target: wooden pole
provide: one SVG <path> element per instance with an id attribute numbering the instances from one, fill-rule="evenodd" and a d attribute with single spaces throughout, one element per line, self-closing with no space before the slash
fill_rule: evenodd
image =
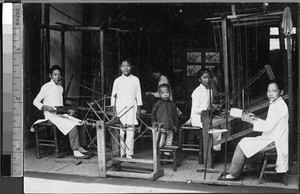
<path id="1" fill-rule="evenodd" d="M 63 71 L 62 77 L 65 77 L 65 70 L 66 72 L 65 65 L 65 33 L 63 30 L 61 33 L 61 67 Z M 66 80 L 62 79 L 62 87 L 65 88 L 65 81 Z"/>
<path id="2" fill-rule="evenodd" d="M 232 93 L 235 94 L 236 94 L 236 84 L 235 73 L 235 69 L 234 64 L 235 66 L 234 53 L 234 40 L 233 31 L 233 27 L 228 27 L 229 46 L 230 58 L 229 57 L 230 61 L 230 69 L 231 77 L 232 89 Z"/>
<path id="3" fill-rule="evenodd" d="M 97 134 L 97 146 L 98 160 L 98 164 L 100 172 L 100 177 L 106 177 L 106 158 L 105 141 L 105 126 L 104 122 L 99 121 L 98 120 L 96 124 Z"/>
<path id="4" fill-rule="evenodd" d="M 226 129 L 229 131 L 226 132 L 225 151 L 225 162 L 224 171 L 226 172 L 227 153 L 227 136 L 228 132 L 231 134 L 228 123 L 228 118 L 229 100 L 229 87 L 228 68 L 228 59 L 227 40 L 227 23 L 226 18 L 223 18 L 222 21 L 222 41 L 223 57 L 224 75 L 225 86 L 225 90 L 226 114 Z"/>
<path id="5" fill-rule="evenodd" d="M 299 47 L 300 43 L 300 3 L 298 3 L 298 25 L 297 29 L 298 41 L 298 101 L 300 98 L 300 51 Z M 298 151 L 297 149 L 298 156 L 297 160 L 299 165 L 300 151 L 300 131 L 299 133 L 300 127 L 300 103 L 298 103 L 298 139 L 297 137 L 298 143 Z M 300 168 L 298 168 L 298 180 L 300 180 Z M 300 181 L 298 181 L 298 190 L 300 187 Z"/>
<path id="6" fill-rule="evenodd" d="M 138 58 L 136 68 L 136 72 L 138 76 L 140 72 L 141 67 L 142 69 L 141 64 L 141 47 L 142 39 L 142 35 L 143 34 L 139 33 L 138 48 Z"/>
<path id="7" fill-rule="evenodd" d="M 284 40 L 285 38 L 282 27 L 279 24 L 278 28 L 279 32 L 279 37 L 280 53 L 282 61 L 282 65 L 281 67 L 283 71 L 282 70 L 283 76 L 282 74 L 283 79 L 282 79 L 284 87 L 284 91 L 288 91 L 287 85 L 288 85 L 287 79 L 286 78 L 288 74 L 287 68 L 286 65 L 286 57 L 285 44 L 285 40 Z"/>
<path id="8" fill-rule="evenodd" d="M 100 64 L 101 80 L 101 93 L 103 97 L 104 94 L 104 80 L 105 82 L 104 77 L 104 32 L 102 29 L 100 32 Z"/>
<path id="9" fill-rule="evenodd" d="M 289 150 L 291 154 L 289 154 L 289 159 L 291 165 L 294 153 L 293 150 L 294 146 L 294 138 L 293 117 L 293 77 L 292 66 L 291 39 L 291 35 L 287 35 L 287 55 L 288 73 L 288 84 L 289 102 L 289 143 L 290 147 Z"/>
<path id="10" fill-rule="evenodd" d="M 204 158 L 204 162 L 205 170 L 208 166 L 210 169 L 212 165 L 211 160 L 211 149 L 208 148 L 210 147 L 209 140 L 210 142 L 208 131 L 209 133 L 210 125 L 210 111 L 208 110 L 203 110 L 201 114 L 202 129 L 203 137 L 203 145 L 204 155 L 203 153 Z"/>
<path id="11" fill-rule="evenodd" d="M 41 70 L 41 74 L 43 77 L 43 79 L 41 79 L 41 85 L 42 85 L 47 82 L 48 78 L 49 78 L 48 74 L 49 64 L 49 56 L 47 56 L 47 52 L 49 49 L 48 41 L 47 41 L 49 37 L 49 33 L 47 29 L 41 28 L 40 33 L 40 41 L 41 49 L 40 47 L 41 57 L 41 66 L 42 64 Z M 47 4 L 42 4 L 41 23 L 43 25 L 48 25 L 49 23 L 49 5 Z"/>
<path id="12" fill-rule="evenodd" d="M 45 64 L 46 64 L 45 61 L 45 53 L 44 49 L 45 45 L 44 34 L 45 29 L 41 28 L 40 31 L 40 65 L 41 63 L 40 74 L 42 79 L 40 79 L 41 83 L 42 86 L 45 82 L 46 84 L 46 78 L 49 77 L 47 72 L 46 71 L 47 68 Z"/>
<path id="13" fill-rule="evenodd" d="M 119 66 L 121 63 L 121 46 L 120 43 L 121 45 L 120 39 L 120 37 L 117 30 L 116 34 L 117 32 L 117 45 L 118 49 L 117 47 L 118 51 L 118 61 L 117 62 Z M 120 70 L 118 70 L 118 74 L 120 77 L 121 73 Z"/>
<path id="14" fill-rule="evenodd" d="M 158 135 L 160 128 L 157 131 L 157 129 L 153 131 L 152 130 L 153 139 L 152 137 L 153 143 L 153 170 L 154 172 L 158 172 L 160 168 L 160 161 L 159 152 L 158 139 Z"/>
<path id="15" fill-rule="evenodd" d="M 243 67 L 241 57 L 242 53 L 241 52 L 241 34 L 240 27 L 237 32 L 237 63 L 238 69 L 237 84 L 238 100 L 238 108 L 241 108 L 242 106 L 242 100 L 241 91 L 243 80 L 242 71 L 243 73 Z"/>

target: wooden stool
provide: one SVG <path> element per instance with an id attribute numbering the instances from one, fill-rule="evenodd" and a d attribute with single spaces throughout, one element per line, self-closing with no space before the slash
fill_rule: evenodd
<path id="1" fill-rule="evenodd" d="M 179 146 L 165 145 L 164 147 L 160 148 L 159 147 L 161 137 L 163 132 L 162 131 L 160 127 L 159 129 L 156 144 L 158 145 L 156 145 L 159 149 L 159 153 L 161 163 L 162 162 L 172 162 L 173 164 L 173 171 L 177 171 L 177 166 L 179 166 L 181 165 L 181 161 L 179 157 L 179 150 L 180 152 Z M 170 154 L 171 156 L 172 154 L 172 158 L 166 159 L 168 158 L 164 158 L 165 152 Z"/>
<path id="2" fill-rule="evenodd" d="M 181 162 L 183 160 L 183 151 L 194 151 L 198 152 L 199 158 L 198 160 L 199 164 L 203 164 L 203 136 L 202 131 L 200 127 L 194 127 L 190 125 L 184 125 L 179 128 L 179 158 Z M 199 139 L 198 144 L 192 144 L 184 143 L 183 140 L 184 133 L 185 131 L 187 132 L 190 130 L 196 130 L 198 133 L 198 137 Z"/>
<path id="3" fill-rule="evenodd" d="M 40 154 L 40 146 L 49 147 L 54 147 L 55 149 L 55 155 L 57 158 L 60 157 L 58 146 L 57 129 L 57 128 L 51 121 L 48 121 L 40 123 L 34 125 L 35 132 L 36 146 L 36 154 L 38 159 L 39 159 L 44 155 L 48 153 L 48 152 Z"/>
<path id="4" fill-rule="evenodd" d="M 282 180 L 283 184 L 287 185 L 287 180 L 286 173 L 278 173 L 275 171 L 277 154 L 276 152 L 266 152 L 264 155 L 263 163 L 262 166 L 259 178 L 259 180 L 258 184 L 260 184 L 264 181 L 262 181 L 262 177 L 266 175 L 267 174 L 280 174 L 282 176 Z"/>
<path id="5" fill-rule="evenodd" d="M 173 164 L 173 171 L 177 171 L 177 166 L 181 166 L 181 161 L 179 159 L 179 146 L 165 146 L 161 148 L 160 149 L 160 161 L 165 162 L 172 162 Z M 172 156 L 173 157 L 169 159 L 165 158 L 164 159 L 164 155 L 165 151 L 166 153 L 170 153 Z"/>

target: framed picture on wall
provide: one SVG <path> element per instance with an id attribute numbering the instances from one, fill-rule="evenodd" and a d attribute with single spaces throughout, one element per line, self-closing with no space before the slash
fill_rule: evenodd
<path id="1" fill-rule="evenodd" d="M 196 76 L 197 73 L 201 68 L 203 66 L 199 65 L 188 65 L 187 68 L 187 76 Z"/>
<path id="2" fill-rule="evenodd" d="M 205 52 L 205 57 L 204 55 L 205 61 L 206 64 L 211 64 L 211 63 L 215 64 L 219 64 L 220 62 L 220 52 L 215 52 L 207 51 L 209 52 Z"/>
<path id="3" fill-rule="evenodd" d="M 202 52 L 198 51 L 188 51 L 187 54 L 187 62 L 188 66 L 190 64 L 201 64 L 202 62 Z"/>

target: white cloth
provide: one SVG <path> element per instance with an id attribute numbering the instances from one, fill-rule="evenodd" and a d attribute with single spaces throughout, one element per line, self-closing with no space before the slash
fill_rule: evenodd
<path id="1" fill-rule="evenodd" d="M 63 99 L 62 95 L 63 93 L 63 89 L 61 85 L 58 85 L 52 80 L 42 86 L 40 91 L 34 100 L 33 103 L 39 110 L 42 110 L 42 106 L 45 105 L 51 106 L 51 107 L 55 108 L 55 106 L 63 106 Z M 36 121 L 32 126 L 39 123 L 49 120 L 54 124 L 55 124 L 60 131 L 65 135 L 69 133 L 76 125 L 81 125 L 81 124 L 80 120 L 66 114 L 62 115 L 58 115 L 55 113 L 50 112 L 46 111 L 43 111 L 45 118 L 46 119 L 41 119 Z M 33 127 L 31 127 L 31 131 L 35 131 Z"/>
<path id="2" fill-rule="evenodd" d="M 290 35 L 292 31 L 293 26 L 292 17 L 291 11 L 289 7 L 286 7 L 284 10 L 282 22 L 281 27 L 283 28 L 285 36 L 286 35 Z"/>
<path id="3" fill-rule="evenodd" d="M 230 111 L 230 116 L 238 118 L 241 118 L 243 113 L 243 110 L 241 109 L 235 108 L 231 108 Z"/>
<path id="4" fill-rule="evenodd" d="M 172 92 L 171 86 L 169 82 L 169 81 L 166 76 L 162 75 L 161 75 L 158 83 L 158 87 L 163 84 L 168 84 L 170 87 L 170 100 L 173 101 Z M 160 96 L 158 91 L 152 94 L 157 98 L 161 97 Z"/>
<path id="5" fill-rule="evenodd" d="M 128 125 L 137 125 L 138 123 L 136 116 L 137 110 L 137 106 L 141 106 L 142 105 L 142 101 L 140 83 L 139 79 L 135 76 L 131 75 L 128 76 L 122 75 L 116 79 L 113 84 L 111 103 L 111 106 L 116 106 L 116 109 L 117 113 L 121 112 L 125 108 L 126 110 L 133 106 L 130 110 L 123 115 L 123 116 L 119 118 L 123 125 L 127 124 Z"/>
<path id="6" fill-rule="evenodd" d="M 192 97 L 192 101 L 191 114 L 190 119 L 192 126 L 201 127 L 202 129 L 201 114 L 203 110 L 207 110 L 210 105 L 210 96 L 211 94 L 211 99 L 213 99 L 213 94 L 212 90 L 205 87 L 204 85 L 200 84 L 193 92 L 191 96 Z M 214 133 L 213 136 L 213 142 L 215 142 L 221 139 L 221 133 Z M 220 151 L 221 149 L 221 145 L 217 145 L 213 147 L 214 149 L 215 150 Z"/>
<path id="7" fill-rule="evenodd" d="M 269 145 L 270 143 L 275 142 L 276 150 L 277 154 L 276 167 L 277 172 L 288 172 L 288 130 L 289 132 L 288 119 L 289 119 L 288 110 L 287 106 L 282 97 L 280 98 L 270 104 L 266 120 L 259 119 L 254 122 L 253 131 L 261 131 L 263 132 L 261 136 L 244 138 L 238 143 L 247 158 L 252 156 L 257 153 L 265 147 Z"/>

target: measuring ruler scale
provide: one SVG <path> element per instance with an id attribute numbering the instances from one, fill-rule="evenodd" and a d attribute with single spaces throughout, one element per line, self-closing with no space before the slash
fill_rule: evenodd
<path id="1" fill-rule="evenodd" d="M 12 8 L 13 15 L 12 22 L 12 31 L 11 29 L 11 25 L 3 25 L 3 74 L 2 78 L 3 84 L 3 115 L 2 120 L 3 126 L 3 151 L 2 149 L 3 157 L 2 172 L 4 171 L 7 173 L 2 173 L 4 176 L 21 177 L 23 176 L 23 11 L 22 4 L 18 3 L 13 3 Z"/>
<path id="2" fill-rule="evenodd" d="M 23 176 L 23 13 L 22 4 L 13 4 L 13 139 L 12 168 L 12 176 L 15 177 Z"/>

